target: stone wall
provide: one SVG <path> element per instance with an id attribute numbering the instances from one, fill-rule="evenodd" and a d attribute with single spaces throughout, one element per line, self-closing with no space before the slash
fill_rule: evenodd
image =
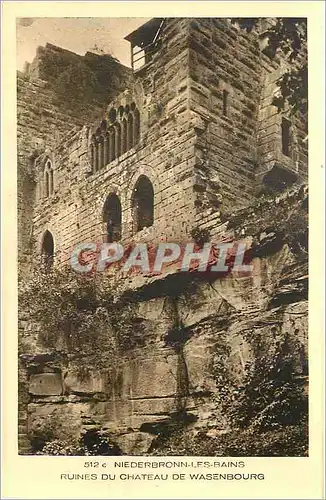
<path id="1" fill-rule="evenodd" d="M 272 100 L 278 89 L 277 81 L 290 67 L 289 63 L 280 58 L 276 63 L 267 65 L 265 60 L 266 67 L 266 71 L 264 75 L 262 92 L 260 100 L 257 135 L 258 145 L 258 150 L 257 154 L 258 164 L 256 175 L 260 185 L 264 174 L 270 170 L 275 164 L 282 164 L 289 171 L 297 175 L 298 179 L 298 183 L 303 182 L 307 182 L 308 176 L 308 144 L 307 140 L 308 128 L 307 116 L 299 112 L 289 118 L 291 126 L 290 133 L 289 157 L 282 152 L 281 127 L 283 114 L 278 112 L 277 108 L 272 105 Z M 299 56 L 298 65 L 303 60 Z"/>
<path id="2" fill-rule="evenodd" d="M 17 79 L 17 161 L 18 183 L 18 239 L 19 259 L 22 264 L 21 271 L 27 270 L 26 264 L 34 245 L 32 219 L 36 193 L 37 181 L 34 163 L 36 158 L 42 153 L 51 151 L 65 136 L 69 132 L 80 129 L 87 121 L 94 119 L 102 113 L 103 107 L 101 100 L 93 101 L 91 105 L 83 100 L 77 99 L 71 107 L 62 94 L 58 91 L 50 71 L 56 63 L 56 55 L 64 53 L 66 57 L 66 66 L 73 68 L 82 57 L 49 44 L 45 47 L 39 47 L 37 56 L 26 73 L 18 72 Z M 125 83 L 128 73 L 128 69 L 113 61 L 119 68 L 119 75 L 124 75 L 119 82 L 113 80 L 111 92 L 116 93 Z M 88 54 L 88 59 L 101 57 L 94 54 Z M 52 64 L 47 68 L 46 62 L 49 58 Z"/>
<path id="3" fill-rule="evenodd" d="M 299 185 L 307 180 L 307 143 L 303 141 L 307 133 L 307 120 L 300 112 L 292 119 L 291 157 L 282 154 L 281 122 L 283 114 L 272 103 L 277 87 L 277 80 L 289 67 L 289 63 L 280 55 L 273 59 L 264 54 L 257 32 L 248 33 L 229 21 L 221 19 L 196 19 L 190 21 L 189 91 L 190 107 L 197 136 L 195 148 L 196 154 L 194 189 L 197 193 L 196 202 L 196 220 L 200 228 L 209 229 L 213 235 L 220 215 L 231 213 L 251 203 L 254 198 L 264 187 L 263 180 L 264 174 L 272 169 L 276 163 L 295 173 L 295 181 Z"/>
<path id="4" fill-rule="evenodd" d="M 70 129 L 59 142 L 48 144 L 47 150 L 36 161 L 36 178 L 38 194 L 34 211 L 34 228 L 37 252 L 40 252 L 42 238 L 47 228 L 53 234 L 56 249 L 65 261 L 76 243 L 88 241 L 104 241 L 106 237 L 103 209 L 106 198 L 114 192 L 119 198 L 122 208 L 122 242 L 144 241 L 155 243 L 166 240 L 181 241 L 187 239 L 194 228 L 209 230 L 212 237 L 216 236 L 216 229 L 222 217 L 249 204 L 265 187 L 264 176 L 280 166 L 276 176 L 282 176 L 283 168 L 285 182 L 300 184 L 307 180 L 307 145 L 304 140 L 306 123 L 303 116 L 293 117 L 291 158 L 282 154 L 281 124 L 282 116 L 272 103 L 277 79 L 287 68 L 287 63 L 280 58 L 272 60 L 261 52 L 257 33 L 247 33 L 225 20 L 201 19 L 172 19 L 165 25 L 161 47 L 148 65 L 136 71 L 128 87 L 112 101 L 92 124 L 89 119 L 80 133 Z M 129 150 L 94 171 L 92 153 L 92 139 L 101 129 L 103 123 L 110 124 L 111 114 L 127 118 L 129 110 L 133 106 L 140 112 L 140 139 Z M 152 184 L 154 192 L 154 224 L 140 232 L 135 231 L 132 198 L 137 181 L 144 174 Z M 53 163 L 55 189 L 52 197 L 44 197 L 43 174 L 44 167 L 49 157 Z"/>
<path id="5" fill-rule="evenodd" d="M 188 22 L 184 20 L 174 20 L 166 27 L 163 46 L 152 62 L 150 67 L 138 72 L 132 84 L 107 107 L 107 116 L 111 109 L 125 108 L 134 102 L 140 113 L 140 139 L 137 145 L 97 172 L 92 172 L 90 153 L 91 137 L 101 123 L 103 117 L 86 127 L 79 133 L 72 132 L 49 153 L 45 154 L 37 160 L 38 176 L 41 180 L 45 162 L 49 156 L 54 162 L 55 192 L 52 198 L 38 197 L 34 212 L 34 227 L 38 250 L 45 229 L 49 229 L 54 236 L 56 248 L 66 255 L 76 243 L 87 241 L 102 241 L 104 237 L 103 208 L 107 196 L 113 192 L 120 197 L 122 208 L 122 241 L 143 240 L 150 242 L 173 239 L 177 241 L 189 234 L 193 223 L 195 195 L 193 188 L 193 176 L 195 132 L 191 126 L 188 96 Z M 135 235 L 133 229 L 131 199 L 134 187 L 140 175 L 146 175 L 154 187 L 154 225 Z"/>
<path id="6" fill-rule="evenodd" d="M 262 85 L 262 71 L 261 56 L 256 35 L 243 33 L 225 20 L 217 19 L 204 19 L 191 21 L 190 55 L 191 105 L 193 113 L 197 116 L 201 123 L 197 145 L 198 163 L 197 167 L 198 183 L 198 213 L 213 208 L 215 212 L 221 210 L 235 209 L 248 204 L 253 197 L 257 146 L 256 134 L 258 109 Z"/>

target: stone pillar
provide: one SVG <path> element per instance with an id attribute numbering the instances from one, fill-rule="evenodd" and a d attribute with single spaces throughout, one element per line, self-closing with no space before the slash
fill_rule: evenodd
<path id="1" fill-rule="evenodd" d="M 105 167 L 109 162 L 110 151 L 109 138 L 107 133 L 104 137 L 103 142 L 103 166 Z"/>
<path id="2" fill-rule="evenodd" d="M 103 145 L 103 140 L 100 140 L 98 143 L 98 151 L 97 166 L 97 170 L 100 170 L 103 166 L 103 153 L 104 147 L 103 149 L 104 143 Z"/>
<path id="3" fill-rule="evenodd" d="M 120 124 L 116 124 L 118 125 L 115 128 L 115 138 L 116 154 L 116 158 L 118 158 L 121 154 L 121 128 Z"/>
<path id="4" fill-rule="evenodd" d="M 109 133 L 109 159 L 110 163 L 112 161 L 116 158 L 116 147 L 115 134 L 114 130 L 111 130 Z"/>
<path id="5" fill-rule="evenodd" d="M 96 151 L 96 144 L 94 143 L 92 143 L 91 148 L 91 159 L 92 171 L 95 172 L 96 170 L 96 160 L 97 162 L 96 156 L 97 152 Z"/>

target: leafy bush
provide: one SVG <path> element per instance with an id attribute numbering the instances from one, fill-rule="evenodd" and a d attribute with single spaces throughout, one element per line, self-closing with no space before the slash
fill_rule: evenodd
<path id="1" fill-rule="evenodd" d="M 190 234 L 193 239 L 197 244 L 202 245 L 210 240 L 210 233 L 208 229 L 206 228 L 202 229 L 197 226 L 192 229 Z"/>
<path id="2" fill-rule="evenodd" d="M 287 103 L 290 107 L 290 111 L 292 115 L 299 111 L 304 114 L 307 114 L 308 91 L 308 67 L 306 54 L 307 32 L 307 19 L 303 18 L 293 18 L 286 17 L 282 18 L 276 18 L 276 22 L 271 25 L 260 35 L 262 38 L 267 37 L 267 45 L 263 51 L 268 57 L 273 58 L 276 56 L 278 51 L 282 51 L 286 58 L 291 62 L 296 62 L 296 66 L 292 66 L 291 70 L 282 75 L 276 82 L 280 89 L 280 95 L 274 99 L 273 103 L 280 111 L 285 109 Z M 255 18 L 233 18 L 232 23 L 239 23 L 240 27 L 248 32 L 250 32 L 259 27 L 261 21 L 266 19 L 257 17 Z"/>
<path id="3" fill-rule="evenodd" d="M 121 450 L 113 443 L 111 443 L 108 437 L 103 435 L 96 430 L 86 431 L 78 440 L 61 440 L 57 439 L 46 443 L 40 451 L 36 453 L 39 455 L 70 456 L 110 456 L 114 455 L 116 456 L 121 455 Z"/>
<path id="4" fill-rule="evenodd" d="M 306 422 L 303 422 L 295 426 L 280 426 L 274 429 L 263 432 L 255 431 L 252 429 L 234 429 L 229 432 L 213 438 L 206 435 L 205 430 L 197 434 L 190 432 L 187 428 L 182 431 L 172 435 L 160 447 L 153 450 L 152 455 L 165 456 L 215 456 L 228 457 L 255 456 L 282 456 L 286 457 L 299 456 L 307 456 L 308 440 L 308 427 Z"/>
<path id="5" fill-rule="evenodd" d="M 74 103 L 78 100 L 84 99 L 87 101 L 93 101 L 97 85 L 97 79 L 93 72 L 82 62 L 69 65 L 57 76 L 55 82 L 55 88 L 58 93 L 65 96 L 68 103 Z"/>
<path id="6" fill-rule="evenodd" d="M 76 456 L 85 454 L 83 449 L 79 446 L 77 442 L 72 443 L 68 443 L 67 441 L 58 440 L 54 440 L 45 444 L 41 451 L 39 451 L 35 454 L 40 455 L 66 456 Z"/>
<path id="7" fill-rule="evenodd" d="M 40 68 L 40 72 L 42 76 L 55 91 L 57 93 L 65 98 L 65 104 L 70 108 L 74 108 L 82 104 L 87 105 L 94 103 L 107 103 L 126 78 L 125 71 L 116 58 L 104 53 L 99 54 L 89 53 L 82 57 L 76 55 L 66 51 L 54 50 L 48 47 L 38 49 L 41 55 Z"/>
<path id="8" fill-rule="evenodd" d="M 222 407 L 224 413 L 228 415 L 231 426 L 265 430 L 274 428 L 280 425 L 295 425 L 307 417 L 308 409 L 308 401 L 304 388 L 304 379 L 297 376 L 295 365 L 296 354 L 300 353 L 302 348 L 298 343 L 291 341 L 288 334 L 278 338 L 273 346 L 267 340 L 264 344 L 260 336 L 251 332 L 252 336 L 248 338 L 253 354 L 254 361 L 248 362 L 245 368 L 245 376 L 240 384 L 229 376 L 226 364 L 227 356 L 227 347 L 223 350 L 219 349 L 215 362 L 215 371 L 218 390 L 216 396 L 217 405 Z"/>
<path id="9" fill-rule="evenodd" d="M 306 456 L 308 452 L 308 400 L 304 390 L 305 377 L 297 377 L 295 360 L 301 349 L 300 343 L 290 339 L 289 335 L 279 333 L 272 344 L 268 338 L 264 342 L 256 332 L 251 331 L 247 339 L 251 346 L 254 360 L 246 365 L 244 378 L 240 383 L 230 375 L 228 364 L 230 349 L 226 333 L 220 333 L 214 361 L 214 368 L 217 390 L 213 397 L 216 409 L 212 414 L 213 420 L 220 419 L 221 415 L 227 420 L 229 427 L 228 432 L 213 429 L 208 425 L 199 432 L 193 427 L 184 425 L 183 429 L 174 432 L 154 444 L 152 454 L 157 455 L 222 456 Z M 215 434 L 212 438 L 211 431 Z"/>
<path id="10" fill-rule="evenodd" d="M 133 305 L 120 299 L 120 287 L 118 283 L 112 281 L 112 277 L 93 274 L 87 276 L 76 273 L 69 268 L 53 268 L 49 270 L 41 266 L 34 273 L 28 282 L 23 281 L 19 285 L 19 304 L 20 310 L 29 320 L 37 325 L 40 332 L 39 337 L 40 342 L 45 346 L 60 353 L 69 354 L 70 359 L 76 361 L 85 360 L 84 366 L 91 366 L 99 368 L 108 368 L 120 350 L 130 348 L 137 339 L 137 333 L 141 326 L 136 320 Z"/>

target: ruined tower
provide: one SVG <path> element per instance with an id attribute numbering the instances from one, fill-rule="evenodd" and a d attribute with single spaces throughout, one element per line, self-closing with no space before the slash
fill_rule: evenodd
<path id="1" fill-rule="evenodd" d="M 307 152 L 302 140 L 305 136 L 305 122 L 297 120 L 293 123 L 283 117 L 271 103 L 276 90 L 276 81 L 286 66 L 285 62 L 271 61 L 260 49 L 256 34 L 247 34 L 224 19 L 154 19 L 126 37 L 132 48 L 133 78 L 127 88 L 112 101 L 94 124 L 85 122 L 82 131 L 69 130 L 58 143 L 52 141 L 44 144 L 45 150 L 35 161 L 36 190 L 34 234 L 40 250 L 45 229 L 53 235 L 55 249 L 64 255 L 75 244 L 107 237 L 108 211 L 111 197 L 114 239 L 154 242 L 187 239 L 195 227 L 208 229 L 213 235 L 221 220 L 237 210 L 249 205 L 264 186 L 264 179 L 275 171 L 280 182 L 290 185 L 307 179 Z"/>

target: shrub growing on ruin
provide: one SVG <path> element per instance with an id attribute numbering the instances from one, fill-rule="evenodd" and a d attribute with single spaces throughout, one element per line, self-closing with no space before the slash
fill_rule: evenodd
<path id="1" fill-rule="evenodd" d="M 39 331 L 39 339 L 42 345 L 60 354 L 69 355 L 69 359 L 76 362 L 81 361 L 80 368 L 91 366 L 99 368 L 108 368 L 113 362 L 117 354 L 133 345 L 133 338 L 141 327 L 136 318 L 133 305 L 129 302 L 121 300 L 121 288 L 117 282 L 113 282 L 111 277 L 93 274 L 87 276 L 75 273 L 68 267 L 47 269 L 39 266 L 28 281 L 22 281 L 19 285 L 19 302 L 21 314 L 25 313 L 36 326 Z"/>
<path id="2" fill-rule="evenodd" d="M 296 355 L 301 353 L 302 347 L 298 342 L 290 341 L 288 334 L 280 334 L 274 345 L 270 345 L 269 339 L 264 343 L 259 335 L 253 331 L 248 339 L 253 355 L 254 360 L 247 363 L 245 367 L 245 373 L 241 382 L 233 379 L 228 372 L 227 361 L 229 352 L 226 340 L 224 338 L 224 349 L 219 348 L 215 358 L 215 375 L 217 387 L 216 401 L 218 406 L 222 407 L 223 412 L 228 415 L 231 427 L 264 430 L 276 428 L 280 426 L 295 425 L 307 418 L 308 408 L 308 402 L 304 387 L 304 378 L 298 376 L 295 364 Z"/>
<path id="3" fill-rule="evenodd" d="M 278 79 L 277 83 L 279 87 L 279 94 L 275 96 L 273 103 L 280 111 L 284 110 L 288 104 L 291 114 L 295 114 L 298 110 L 305 115 L 307 113 L 308 93 L 308 73 L 307 58 L 303 49 L 307 41 L 307 20 L 304 18 L 276 18 L 275 23 L 269 26 L 265 31 L 260 34 L 261 38 L 267 37 L 267 45 L 263 52 L 269 57 L 274 59 L 277 54 L 281 50 L 290 62 L 296 62 L 296 66 L 293 66 Z M 240 27 L 248 32 L 250 32 L 257 28 L 264 18 L 232 18 L 232 23 L 238 23 Z"/>
<path id="4" fill-rule="evenodd" d="M 98 431 L 96 429 L 84 432 L 82 436 L 78 439 L 63 440 L 57 439 L 46 442 L 42 449 L 35 454 L 39 455 L 64 456 L 118 456 L 122 454 L 121 450 L 117 445 L 110 441 L 108 437 L 103 435 Z"/>
<path id="5" fill-rule="evenodd" d="M 244 375 L 241 381 L 235 379 L 229 371 L 228 361 L 231 350 L 226 333 L 220 333 L 214 360 L 214 371 L 217 390 L 212 396 L 216 406 L 216 415 L 212 412 L 212 420 L 220 419 L 222 414 L 228 423 L 228 429 L 222 431 L 216 430 L 213 438 L 208 431 L 213 429 L 209 426 L 199 431 L 185 425 L 176 432 L 172 432 L 153 445 L 152 455 L 227 456 L 306 456 L 308 452 L 308 399 L 304 389 L 306 371 L 298 377 L 295 360 L 303 348 L 297 340 L 290 340 L 289 335 L 279 332 L 276 336 L 274 345 L 270 345 L 269 340 L 264 341 L 257 332 L 251 331 L 247 336 L 247 340 L 251 347 L 253 360 L 246 365 Z"/>

